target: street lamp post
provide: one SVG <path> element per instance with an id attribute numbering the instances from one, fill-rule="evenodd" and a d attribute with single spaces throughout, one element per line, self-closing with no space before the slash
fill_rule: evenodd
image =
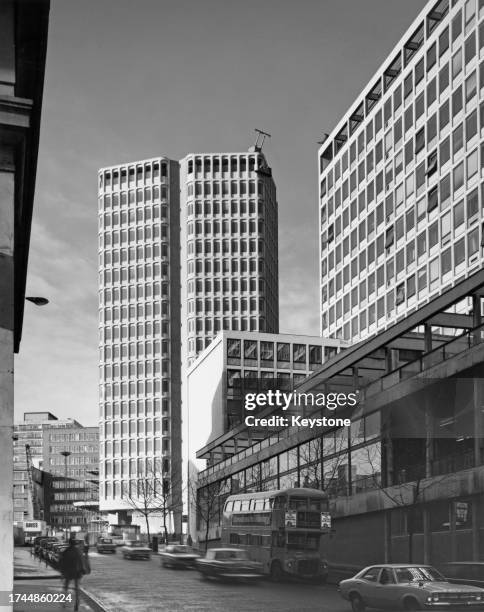
<path id="1" fill-rule="evenodd" d="M 63 516 L 64 520 L 63 522 L 65 526 L 65 540 L 67 540 L 67 459 L 72 453 L 68 451 L 63 451 L 60 453 L 64 458 L 64 489 L 65 503 Z"/>

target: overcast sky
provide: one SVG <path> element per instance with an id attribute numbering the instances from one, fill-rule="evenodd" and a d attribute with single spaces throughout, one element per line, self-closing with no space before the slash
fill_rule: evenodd
<path id="1" fill-rule="evenodd" d="M 24 411 L 49 410 L 59 417 L 74 417 L 85 425 L 95 425 L 98 417 L 97 214 L 97 169 L 104 166 L 162 155 L 178 160 L 190 152 L 243 152 L 254 143 L 253 127 L 273 134 L 263 149 L 273 170 L 279 201 L 280 292 L 280 332 L 319 334 L 317 203 L 317 142 L 323 133 L 331 131 L 424 5 L 423 0 L 238 0 L 52 0 L 36 193 L 28 275 L 28 294 L 48 297 L 50 304 L 40 309 L 27 302 L 20 355 L 16 359 L 16 419 L 21 419 Z"/>

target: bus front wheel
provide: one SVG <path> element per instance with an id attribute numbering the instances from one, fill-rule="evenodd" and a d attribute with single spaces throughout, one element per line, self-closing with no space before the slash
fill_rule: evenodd
<path id="1" fill-rule="evenodd" d="M 271 578 L 271 580 L 275 582 L 279 582 L 281 581 L 283 577 L 283 573 L 281 565 L 278 561 L 274 561 L 271 566 L 270 574 Z"/>

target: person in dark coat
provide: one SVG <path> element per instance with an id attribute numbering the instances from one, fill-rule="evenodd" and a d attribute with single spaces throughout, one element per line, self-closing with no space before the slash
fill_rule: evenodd
<path id="1" fill-rule="evenodd" d="M 70 582 L 74 581 L 75 601 L 74 610 L 79 610 L 79 583 L 84 573 L 84 568 L 83 557 L 81 552 L 76 544 L 76 539 L 71 537 L 69 540 L 69 546 L 62 552 L 60 559 L 59 568 L 64 580 L 64 591 L 67 596 Z"/>

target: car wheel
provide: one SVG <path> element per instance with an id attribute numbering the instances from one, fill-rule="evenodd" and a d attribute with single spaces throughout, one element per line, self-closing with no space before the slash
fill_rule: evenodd
<path id="1" fill-rule="evenodd" d="M 366 608 L 365 604 L 363 600 L 360 595 L 356 594 L 353 594 L 350 599 L 353 612 L 365 612 Z"/>
<path id="2" fill-rule="evenodd" d="M 278 561 L 274 561 L 271 566 L 270 572 L 271 580 L 275 582 L 279 582 L 282 580 L 283 574 L 282 568 L 279 562 Z"/>
<path id="3" fill-rule="evenodd" d="M 412 598 L 405 601 L 405 610 L 408 612 L 413 612 L 421 610 L 421 608 L 420 604 L 416 600 Z"/>

